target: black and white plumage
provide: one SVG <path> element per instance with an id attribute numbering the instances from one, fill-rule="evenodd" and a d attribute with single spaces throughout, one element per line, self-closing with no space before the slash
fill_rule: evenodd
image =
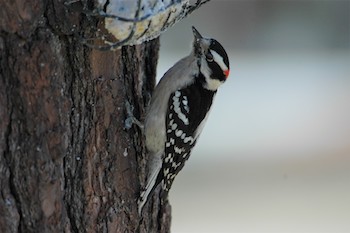
<path id="1" fill-rule="evenodd" d="M 229 62 L 227 54 L 221 44 L 214 39 L 206 38 L 202 37 L 197 30 L 193 27 L 194 38 L 193 49 L 190 55 L 182 59 L 169 69 L 160 81 L 155 90 L 145 120 L 145 136 L 149 159 L 149 171 L 146 188 L 141 194 L 138 202 L 140 215 L 144 206 L 150 198 L 155 188 L 161 185 L 162 189 L 162 198 L 165 199 L 176 176 L 183 167 L 191 152 L 203 128 L 209 114 L 213 99 L 220 85 L 224 83 L 229 74 Z"/>

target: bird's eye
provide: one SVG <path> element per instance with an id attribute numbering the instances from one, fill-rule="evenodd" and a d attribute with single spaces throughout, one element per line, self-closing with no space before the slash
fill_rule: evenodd
<path id="1" fill-rule="evenodd" d="M 206 59 L 208 62 L 212 62 L 213 60 L 213 55 L 211 53 L 207 53 L 209 54 L 206 54 Z"/>

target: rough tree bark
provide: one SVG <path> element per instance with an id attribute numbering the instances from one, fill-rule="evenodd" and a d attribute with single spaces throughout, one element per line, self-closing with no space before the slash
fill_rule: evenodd
<path id="1" fill-rule="evenodd" d="M 145 108 L 154 86 L 159 44 L 158 39 L 138 46 L 125 47 L 113 52 L 103 52 L 87 48 L 81 44 L 75 35 L 83 30 L 89 30 L 97 25 L 97 20 L 70 9 L 59 0 L 18 0 L 14 1 L 0 0 L 0 232 L 78 232 L 169 232 L 170 224 L 170 208 L 168 204 L 163 207 L 156 197 L 142 218 L 138 217 L 136 201 L 144 181 L 145 166 L 144 143 L 140 129 L 134 126 L 130 130 L 125 129 L 126 107 L 128 103 L 134 107 L 134 115 L 141 120 L 144 116 Z"/>

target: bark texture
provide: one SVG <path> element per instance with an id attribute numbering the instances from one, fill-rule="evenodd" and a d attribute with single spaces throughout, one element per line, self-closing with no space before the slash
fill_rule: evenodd
<path id="1" fill-rule="evenodd" d="M 63 1 L 18 0 L 14 1 L 0 0 L 0 232 L 36 232 L 169 232 L 170 224 L 170 208 L 168 204 L 162 206 L 157 197 L 140 218 L 137 212 L 137 198 L 144 180 L 146 162 L 144 144 L 141 131 L 136 125 L 129 129 L 124 128 L 127 117 L 126 105 L 130 105 L 136 118 L 142 119 L 154 85 L 158 55 L 159 41 L 155 40 L 138 46 L 126 47 L 113 52 L 104 52 L 90 49 L 82 45 L 76 35 L 85 31 L 94 30 L 97 24 L 97 20 L 67 7 Z"/>

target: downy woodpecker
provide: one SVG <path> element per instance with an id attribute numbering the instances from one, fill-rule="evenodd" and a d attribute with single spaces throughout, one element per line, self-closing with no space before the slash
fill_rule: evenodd
<path id="1" fill-rule="evenodd" d="M 173 67 L 168 70 L 155 88 L 145 120 L 145 136 L 149 162 L 147 184 L 145 189 L 141 194 L 138 202 L 140 215 L 144 206 L 151 197 L 154 190 L 158 185 L 161 185 L 162 191 L 162 200 L 166 198 L 170 188 L 176 176 L 183 167 L 191 152 L 204 126 L 211 108 L 213 100 L 219 86 L 225 82 L 229 74 L 229 60 L 226 52 L 220 43 L 214 39 L 202 37 L 196 29 L 192 27 L 194 37 L 193 48 L 190 54 L 176 63 Z"/>

